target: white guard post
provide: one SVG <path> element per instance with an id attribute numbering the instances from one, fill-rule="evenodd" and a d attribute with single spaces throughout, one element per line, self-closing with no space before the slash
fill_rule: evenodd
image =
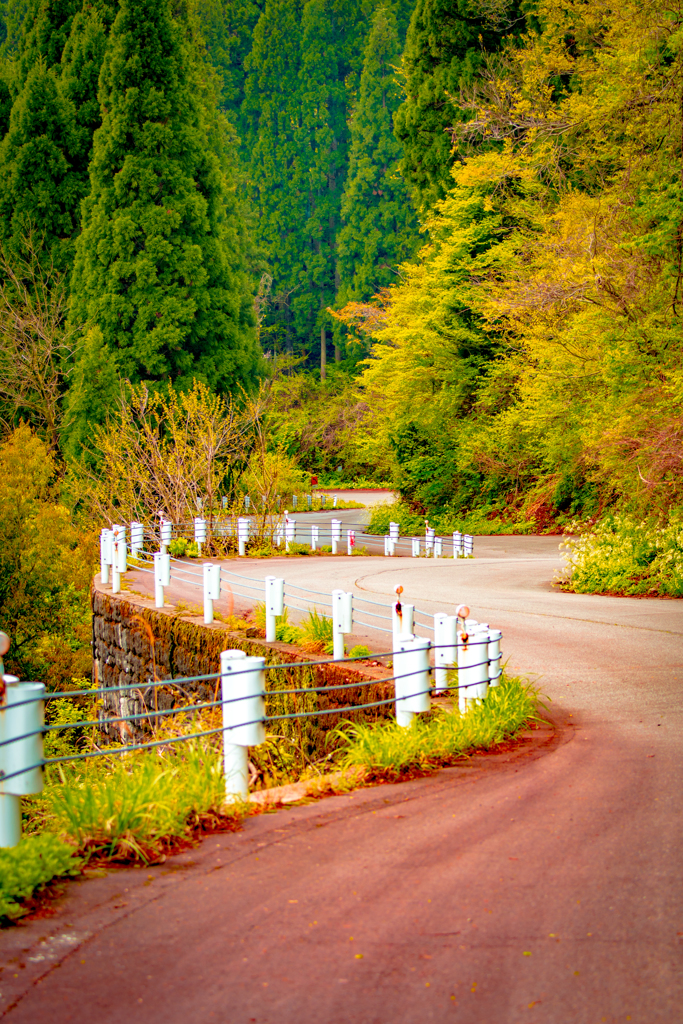
<path id="1" fill-rule="evenodd" d="M 395 545 L 398 543 L 400 535 L 400 524 L 391 521 L 389 525 L 389 535 L 391 543 L 389 553 L 390 555 L 394 555 L 395 551 Z"/>
<path id="2" fill-rule="evenodd" d="M 333 508 L 337 508 L 337 495 L 335 495 L 333 499 Z"/>
<path id="3" fill-rule="evenodd" d="M 250 528 L 250 519 L 245 517 L 238 517 L 238 552 L 240 557 L 244 557 L 246 553 L 246 544 L 249 538 Z"/>
<path id="4" fill-rule="evenodd" d="M 164 607 L 164 587 L 170 586 L 170 555 L 162 552 L 154 552 L 154 559 L 155 604 L 158 609 Z"/>
<path id="5" fill-rule="evenodd" d="M 400 635 L 393 660 L 393 671 L 395 678 L 396 708 L 396 723 L 404 727 L 409 727 L 415 714 L 429 710 L 431 705 L 430 693 L 431 687 L 429 676 L 429 652 L 431 644 L 428 639 L 410 635 Z"/>
<path id="6" fill-rule="evenodd" d="M 101 529 L 100 540 L 101 574 L 101 580 L 104 585 L 109 583 L 110 570 L 113 560 L 113 531 L 107 528 Z"/>
<path id="7" fill-rule="evenodd" d="M 260 744 L 266 740 L 265 722 L 265 657 L 248 657 L 242 650 L 229 650 L 221 652 L 221 673 L 224 770 L 226 801 L 248 800 L 248 747 Z"/>
<path id="8" fill-rule="evenodd" d="M 289 544 L 295 542 L 296 532 L 296 521 L 292 519 L 289 519 L 287 510 L 285 513 L 285 546 L 287 553 L 289 550 Z"/>
<path id="9" fill-rule="evenodd" d="M 489 629 L 489 635 L 488 654 L 489 666 L 488 677 L 489 687 L 494 687 L 499 685 L 502 669 L 501 663 L 502 659 L 501 646 L 502 632 L 497 629 Z"/>
<path id="10" fill-rule="evenodd" d="M 463 552 L 465 557 L 473 557 L 473 536 L 469 535 L 463 535 Z"/>
<path id="11" fill-rule="evenodd" d="M 420 538 L 412 538 L 412 557 L 420 557 Z"/>
<path id="12" fill-rule="evenodd" d="M 0 765 L 4 778 L 0 783 L 0 848 L 17 846 L 21 838 L 21 797 L 41 792 L 43 788 L 43 737 L 45 685 L 41 683 L 31 682 L 18 682 L 16 677 L 5 675 L 4 679 L 6 690 L 4 702 L 0 709 Z"/>
<path id="13" fill-rule="evenodd" d="M 127 569 L 127 554 L 125 534 L 125 526 L 118 524 L 112 526 L 113 543 L 112 562 L 112 593 L 120 593 L 121 589 L 121 573 L 125 573 Z"/>
<path id="14" fill-rule="evenodd" d="M 277 546 L 280 547 L 284 536 L 284 528 L 282 524 L 278 523 L 275 529 L 275 534 L 274 539 Z"/>
<path id="15" fill-rule="evenodd" d="M 194 522 L 194 538 L 198 548 L 198 554 L 201 555 L 202 544 L 206 543 L 207 535 L 207 527 L 206 520 L 201 517 L 195 517 Z"/>
<path id="16" fill-rule="evenodd" d="M 352 626 L 353 610 L 352 606 L 353 594 L 339 589 L 332 591 L 333 631 L 333 660 L 340 660 L 344 658 L 344 635 L 352 632 Z"/>
<path id="17" fill-rule="evenodd" d="M 313 509 L 312 508 L 312 494 L 307 494 L 307 505 L 309 510 Z"/>
<path id="18" fill-rule="evenodd" d="M 326 501 L 326 497 L 325 494 L 321 494 L 320 496 L 321 508 L 325 508 Z"/>
<path id="19" fill-rule="evenodd" d="M 457 617 L 447 615 L 443 613 L 436 613 L 434 617 L 434 644 L 435 678 L 434 693 L 442 693 L 448 689 L 448 669 L 457 666 Z"/>
<path id="20" fill-rule="evenodd" d="M 342 524 L 340 520 L 332 519 L 331 522 L 331 538 L 332 554 L 336 555 L 338 542 L 341 540 L 342 534 Z"/>
<path id="21" fill-rule="evenodd" d="M 318 525 L 311 525 L 311 550 L 314 551 L 317 549 L 317 545 L 319 534 L 319 529 Z"/>
<path id="22" fill-rule="evenodd" d="M 427 557 L 433 554 L 433 550 L 435 534 L 435 529 L 432 528 L 426 523 L 425 536 L 425 552 Z"/>
<path id="23" fill-rule="evenodd" d="M 433 544 L 433 558 L 442 558 L 442 537 L 435 537 Z"/>
<path id="24" fill-rule="evenodd" d="M 463 553 L 462 540 L 462 534 L 458 531 L 453 532 L 453 557 L 457 558 L 461 557 Z"/>
<path id="25" fill-rule="evenodd" d="M 352 555 L 355 544 L 355 530 L 347 530 L 347 554 Z"/>
<path id="26" fill-rule="evenodd" d="M 138 522 L 131 522 L 130 530 L 131 548 L 131 556 L 135 558 L 140 550 L 142 549 L 144 542 L 144 525 Z"/>
<path id="27" fill-rule="evenodd" d="M 459 707 L 462 714 L 474 701 L 484 699 L 487 693 L 489 664 L 488 659 L 488 626 L 470 619 L 466 621 L 466 632 L 458 637 L 458 671 Z"/>
<path id="28" fill-rule="evenodd" d="M 220 589 L 221 583 L 220 568 L 220 564 L 203 563 L 203 587 L 204 609 L 204 623 L 209 624 L 213 622 L 214 617 L 213 602 L 220 599 Z"/>
<path id="29" fill-rule="evenodd" d="M 172 522 L 162 519 L 160 526 L 160 552 L 165 553 L 172 540 Z"/>
<path id="30" fill-rule="evenodd" d="M 398 585 L 394 588 L 397 596 L 397 600 L 392 607 L 392 619 L 393 651 L 398 650 L 398 640 L 401 635 L 412 634 L 413 630 L 414 606 L 401 603 L 402 586 Z"/>
<path id="31" fill-rule="evenodd" d="M 384 554 L 386 558 L 392 553 L 391 548 L 393 546 L 389 535 L 384 535 Z"/>
<path id="32" fill-rule="evenodd" d="M 284 613 L 284 579 L 269 576 L 264 579 L 265 587 L 266 640 L 273 643 L 276 639 L 276 618 Z"/>

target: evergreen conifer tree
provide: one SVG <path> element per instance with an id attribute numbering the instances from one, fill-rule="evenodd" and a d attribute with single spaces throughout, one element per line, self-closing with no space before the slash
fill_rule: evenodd
<path id="1" fill-rule="evenodd" d="M 326 310 L 333 302 L 338 285 L 336 244 L 340 221 L 341 199 L 348 166 L 349 145 L 347 80 L 358 48 L 360 17 L 357 4 L 351 0 L 308 0 L 303 11 L 300 81 L 301 107 L 299 158 L 301 188 L 306 198 L 307 214 L 304 229 L 305 286 L 293 301 L 301 332 L 310 333 L 311 344 L 319 331 L 321 376 L 325 377 L 329 323 Z"/>
<path id="2" fill-rule="evenodd" d="M 82 7 L 82 0 L 32 0 L 24 18 L 19 42 L 18 88 L 22 87 L 29 74 L 41 59 L 47 68 L 56 68 L 58 73 L 64 47 L 70 35 L 73 19 Z"/>
<path id="3" fill-rule="evenodd" d="M 221 85 L 221 105 L 238 131 L 242 130 L 241 118 L 246 76 L 245 61 L 251 50 L 254 30 L 264 5 L 253 0 L 197 0 L 197 14 L 209 59 L 220 77 Z"/>
<path id="4" fill-rule="evenodd" d="M 74 111 L 72 106 L 60 93 L 55 75 L 41 59 L 29 73 L 22 91 L 12 108 L 9 130 L 0 147 L 0 236 L 10 251 L 22 252 L 25 236 L 32 235 L 33 249 L 59 270 L 68 270 L 72 258 L 74 238 L 78 230 L 78 205 L 81 195 L 78 178 L 71 165 L 69 156 L 72 140 Z"/>
<path id="5" fill-rule="evenodd" d="M 340 282 L 337 303 L 369 299 L 378 289 L 395 281 L 395 266 L 412 255 L 418 239 L 416 218 L 410 203 L 407 187 L 398 169 L 401 147 L 393 133 L 393 116 L 401 101 L 395 70 L 401 52 L 395 16 L 391 10 L 381 7 L 376 12 L 366 46 L 359 100 L 351 122 L 351 150 L 349 171 L 341 208 L 344 225 L 338 239 Z"/>
<path id="6" fill-rule="evenodd" d="M 298 129 L 300 118 L 299 80 L 301 4 L 296 0 L 267 0 L 264 10 L 255 28 L 251 53 L 245 63 L 247 73 L 243 111 L 246 151 L 250 155 L 249 170 L 252 200 L 255 208 L 255 233 L 257 242 L 266 256 L 272 278 L 272 306 L 261 331 L 277 346 L 292 351 L 296 346 L 296 330 L 291 300 L 302 286 L 303 274 L 302 254 L 304 246 L 303 228 L 306 218 L 306 199 L 299 187 L 299 144 Z"/>
<path id="7" fill-rule="evenodd" d="M 453 162 L 450 135 L 445 130 L 464 117 L 458 103 L 461 88 L 471 83 L 481 63 L 482 50 L 493 51 L 500 45 L 501 32 L 472 0 L 418 0 L 408 30 L 403 60 L 406 97 L 395 118 L 396 135 L 405 148 L 401 169 L 412 190 L 416 209 L 424 213 L 446 194 L 451 182 L 450 169 Z"/>
<path id="8" fill-rule="evenodd" d="M 170 13 L 167 0 L 123 0 L 108 41 L 100 79 L 101 126 L 95 134 L 90 174 L 90 193 L 83 206 L 82 233 L 78 241 L 72 283 L 71 320 L 100 327 L 103 347 L 113 353 L 121 375 L 132 380 L 167 381 L 185 389 L 196 377 L 221 390 L 252 383 L 258 364 L 251 301 L 237 229 L 226 212 L 232 200 L 217 156 L 212 152 L 195 81 L 195 61 Z M 80 430 L 77 416 L 70 427 L 73 436 Z"/>

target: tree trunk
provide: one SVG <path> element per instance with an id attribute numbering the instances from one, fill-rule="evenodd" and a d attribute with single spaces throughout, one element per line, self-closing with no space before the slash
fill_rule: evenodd
<path id="1" fill-rule="evenodd" d="M 321 325 L 321 332 L 320 355 L 320 372 L 321 380 L 326 380 L 326 329 L 325 325 Z"/>

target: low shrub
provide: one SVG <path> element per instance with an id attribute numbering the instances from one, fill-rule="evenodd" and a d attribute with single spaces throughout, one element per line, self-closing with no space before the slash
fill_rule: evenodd
<path id="1" fill-rule="evenodd" d="M 179 537 L 172 540 L 169 545 L 169 552 L 172 557 L 199 557 L 199 549 L 198 544 L 183 537 Z"/>
<path id="2" fill-rule="evenodd" d="M 371 653 L 368 647 L 364 645 L 357 645 L 352 648 L 349 653 L 349 657 L 354 658 L 362 658 L 369 657 Z"/>
<path id="3" fill-rule="evenodd" d="M 289 622 L 289 611 L 286 607 L 282 615 L 276 617 L 276 641 L 292 644 L 296 644 L 303 640 L 304 634 L 302 629 L 294 625 Z M 258 603 L 254 609 L 254 621 L 256 626 L 264 637 L 266 629 L 266 612 L 264 603 Z"/>
<path id="4" fill-rule="evenodd" d="M 625 515 L 610 515 L 586 532 L 563 543 L 561 547 L 566 553 L 567 569 L 558 576 L 558 581 L 564 589 L 580 593 L 601 593 L 627 595 L 655 595 L 675 597 L 683 597 L 683 515 L 673 515 L 665 525 L 650 521 L 639 521 Z"/>
<path id="5" fill-rule="evenodd" d="M 16 847 L 0 849 L 0 919 L 15 920 L 26 914 L 29 910 L 24 901 L 32 897 L 43 886 L 56 877 L 72 876 L 78 873 L 82 862 L 75 854 L 74 846 L 53 834 L 26 835 Z"/>

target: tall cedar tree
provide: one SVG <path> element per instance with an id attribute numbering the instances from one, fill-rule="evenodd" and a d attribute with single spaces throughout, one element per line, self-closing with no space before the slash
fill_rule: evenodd
<path id="1" fill-rule="evenodd" d="M 366 47 L 358 104 L 351 120 L 351 150 L 349 171 L 341 208 L 344 225 L 338 239 L 340 285 L 337 300 L 340 304 L 353 300 L 367 300 L 380 289 L 396 281 L 396 265 L 411 257 L 418 239 L 417 220 L 410 204 L 407 187 L 398 169 L 401 147 L 393 134 L 393 117 L 400 103 L 400 93 L 395 72 L 401 51 L 395 16 L 390 9 L 378 8 Z"/>
<path id="2" fill-rule="evenodd" d="M 482 51 L 492 52 L 500 45 L 501 35 L 500 26 L 482 14 L 482 4 L 472 0 L 418 0 L 408 30 L 403 60 L 406 97 L 395 118 L 396 135 L 405 148 L 401 169 L 413 192 L 413 200 L 419 212 L 426 213 L 447 192 L 451 182 L 450 170 L 452 165 L 451 137 L 446 130 L 466 117 L 458 105 L 461 91 L 471 85 L 481 63 Z"/>
<path id="3" fill-rule="evenodd" d="M 241 113 L 244 97 L 246 75 L 245 62 L 251 50 L 254 30 L 265 4 L 248 0 L 195 0 L 197 15 L 209 60 L 219 76 L 221 87 L 221 105 L 238 131 L 242 134 Z"/>
<path id="4" fill-rule="evenodd" d="M 98 326 L 105 351 L 111 353 L 121 375 L 133 381 L 169 381 L 186 389 L 196 377 L 223 391 L 253 382 L 258 362 L 250 297 L 235 228 L 230 222 L 231 197 L 217 157 L 212 152 L 199 103 L 192 56 L 164 0 L 123 0 L 109 39 L 100 80 L 101 127 L 96 131 L 90 173 L 91 192 L 83 206 L 83 230 L 78 242 L 72 284 L 71 315 L 74 321 Z M 82 426 L 72 414 L 71 430 L 77 434 Z M 72 394 L 69 407 L 74 411 L 82 400 Z"/>
<path id="5" fill-rule="evenodd" d="M 32 69 L 42 60 L 48 68 L 55 67 L 58 73 L 63 51 L 70 34 L 73 20 L 82 7 L 82 0 L 33 0 L 26 13 L 20 34 L 17 87 L 22 88 Z"/>
<path id="6" fill-rule="evenodd" d="M 107 38 L 118 9 L 118 3 L 111 1 L 87 8 L 77 14 L 73 20 L 70 34 L 63 51 L 61 63 L 60 88 L 61 94 L 73 104 L 74 116 L 70 156 L 72 166 L 82 179 L 84 197 L 89 190 L 89 167 L 92 156 L 93 137 L 102 122 L 98 97 L 98 84 L 106 47 Z"/>
<path id="7" fill-rule="evenodd" d="M 255 28 L 251 52 L 245 63 L 247 73 L 243 111 L 246 149 L 250 157 L 249 169 L 252 199 L 256 214 L 256 241 L 267 255 L 272 282 L 272 300 L 268 318 L 262 329 L 264 346 L 294 350 L 296 335 L 291 298 L 301 288 L 303 277 L 302 253 L 304 248 L 303 226 L 306 220 L 305 201 L 298 188 L 299 160 L 299 78 L 301 5 L 295 0 L 267 0 L 265 8 Z"/>
<path id="8" fill-rule="evenodd" d="M 77 173 L 72 168 L 69 155 L 72 144 L 74 115 L 73 106 L 60 94 L 55 73 L 40 59 L 29 73 L 23 88 L 12 108 L 9 130 L 0 147 L 0 235 L 8 250 L 21 254 L 27 236 L 32 235 L 33 247 L 46 264 L 53 263 L 56 268 L 63 271 L 70 267 L 73 254 L 74 238 L 78 230 L 78 204 L 83 194 Z"/>
<path id="9" fill-rule="evenodd" d="M 336 244 L 340 221 L 341 200 L 348 166 L 349 145 L 347 80 L 352 70 L 362 24 L 357 4 L 351 0 L 309 0 L 303 11 L 300 81 L 301 121 L 299 153 L 300 180 L 306 203 L 306 220 L 304 226 L 305 287 L 292 299 L 301 333 L 310 331 L 311 345 L 319 333 L 321 377 L 325 378 L 329 319 L 326 309 L 333 303 L 338 285 Z"/>

